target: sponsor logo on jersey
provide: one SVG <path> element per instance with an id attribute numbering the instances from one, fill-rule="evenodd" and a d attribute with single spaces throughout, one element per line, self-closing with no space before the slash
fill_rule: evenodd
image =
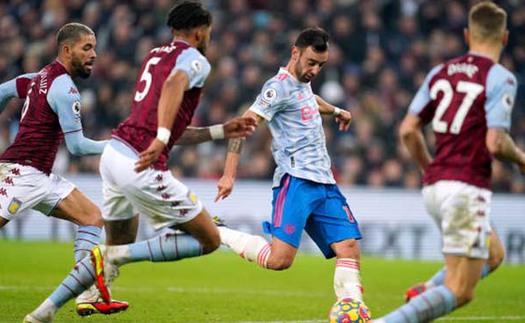
<path id="1" fill-rule="evenodd" d="M 15 214 L 20 208 L 22 204 L 22 201 L 16 198 L 13 198 L 9 204 L 8 208 L 8 212 L 12 214 Z"/>

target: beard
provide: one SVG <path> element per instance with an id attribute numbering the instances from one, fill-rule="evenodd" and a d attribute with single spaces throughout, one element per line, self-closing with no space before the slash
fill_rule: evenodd
<path id="1" fill-rule="evenodd" d="M 295 68 L 294 69 L 295 74 L 300 82 L 305 83 L 307 83 L 311 81 L 312 80 L 307 78 L 305 72 L 304 74 L 302 70 L 299 65 L 300 64 L 296 64 Z"/>
<path id="2" fill-rule="evenodd" d="M 82 63 L 77 59 L 73 58 L 72 63 L 72 68 L 75 74 L 79 77 L 83 79 L 85 79 L 89 77 L 91 73 L 91 71 L 90 69 L 86 69 Z"/>

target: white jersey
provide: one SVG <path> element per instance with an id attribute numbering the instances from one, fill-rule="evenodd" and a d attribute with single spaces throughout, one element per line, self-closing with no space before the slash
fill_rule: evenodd
<path id="1" fill-rule="evenodd" d="M 273 187 L 279 187 L 281 178 L 287 173 L 296 177 L 324 184 L 336 184 L 330 166 L 330 159 L 328 155 L 320 111 L 309 83 L 300 82 L 285 69 L 281 68 L 278 74 L 266 82 L 256 100 L 249 109 L 266 120 L 273 137 L 272 144 L 272 151 L 277 167 L 274 174 Z"/>

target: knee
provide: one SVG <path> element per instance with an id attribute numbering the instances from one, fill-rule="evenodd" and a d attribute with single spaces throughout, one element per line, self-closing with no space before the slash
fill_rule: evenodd
<path id="1" fill-rule="evenodd" d="M 503 261 L 505 257 L 505 252 L 502 246 L 500 246 L 496 248 L 491 249 L 490 256 L 487 262 L 490 268 L 490 271 L 493 271 L 500 266 Z"/>
<path id="2" fill-rule="evenodd" d="M 339 258 L 348 258 L 359 259 L 360 254 L 359 251 L 359 245 L 356 239 L 348 239 L 343 241 L 332 244 L 332 248 L 338 259 Z"/>
<path id="3" fill-rule="evenodd" d="M 475 295 L 474 290 L 465 290 L 460 292 L 454 293 L 456 298 L 457 306 L 462 306 L 472 301 L 473 300 Z"/>
<path id="4" fill-rule="evenodd" d="M 278 271 L 286 270 L 286 269 L 290 268 L 293 263 L 293 258 L 279 258 L 273 259 L 270 255 L 267 266 L 269 270 L 270 269 Z"/>
<path id="5" fill-rule="evenodd" d="M 203 254 L 207 254 L 211 253 L 216 250 L 220 247 L 220 236 L 218 232 L 217 230 L 217 232 L 207 237 L 208 238 L 204 241 L 200 241 L 203 249 Z"/>

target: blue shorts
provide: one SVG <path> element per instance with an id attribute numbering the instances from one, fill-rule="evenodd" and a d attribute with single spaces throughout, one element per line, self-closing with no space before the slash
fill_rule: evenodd
<path id="1" fill-rule="evenodd" d="M 272 223 L 266 223 L 265 231 L 285 242 L 297 248 L 299 247 L 303 229 L 304 229 L 317 245 L 327 259 L 336 256 L 330 245 L 334 243 L 349 239 L 361 239 L 361 234 L 356 221 L 343 195 L 335 184 L 322 184 L 291 176 L 287 174 L 281 180 L 281 185 L 273 190 L 273 208 Z"/>

